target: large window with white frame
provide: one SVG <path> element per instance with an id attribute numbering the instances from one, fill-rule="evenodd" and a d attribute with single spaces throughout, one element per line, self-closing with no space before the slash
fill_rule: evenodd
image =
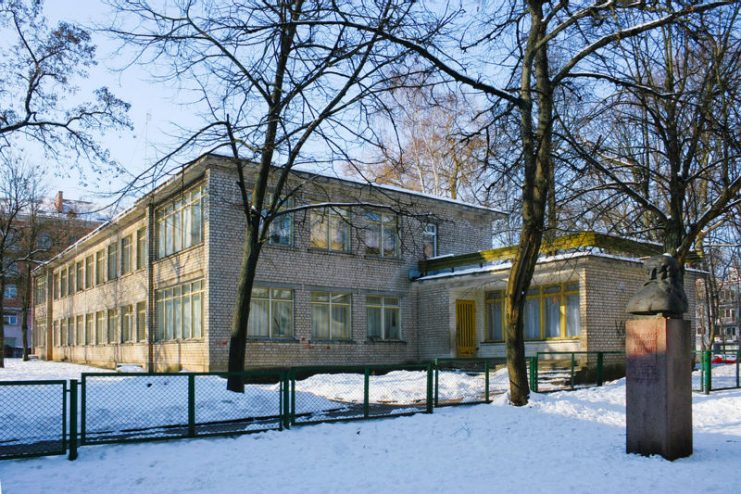
<path id="1" fill-rule="evenodd" d="M 257 287 L 252 290 L 248 328 L 248 336 L 255 337 L 278 338 L 289 338 L 293 336 L 293 290 L 282 288 L 267 288 Z"/>
<path id="2" fill-rule="evenodd" d="M 368 296 L 366 300 L 367 312 L 368 334 L 369 339 L 392 340 L 401 340 L 401 324 L 399 298 L 395 297 L 375 296 Z"/>
<path id="3" fill-rule="evenodd" d="M 156 213 L 157 258 L 161 258 L 198 244 L 203 241 L 203 211 L 204 187 L 200 185 L 192 188 L 158 209 Z"/>
<path id="4" fill-rule="evenodd" d="M 119 341 L 117 333 L 118 321 L 118 313 L 117 309 L 108 309 L 107 312 L 107 337 L 106 339 L 108 343 L 118 343 Z"/>
<path id="5" fill-rule="evenodd" d="M 147 232 L 146 228 L 142 228 L 136 231 L 136 270 L 142 269 L 146 266 L 147 262 L 148 255 L 147 240 Z"/>
<path id="6" fill-rule="evenodd" d="M 581 332 L 578 282 L 534 287 L 529 290 L 526 298 L 523 325 L 524 336 L 526 340 L 563 339 L 578 338 Z M 495 342 L 504 341 L 504 326 L 505 322 L 504 305 L 504 293 L 500 291 L 486 293 L 487 340 Z"/>
<path id="7" fill-rule="evenodd" d="M 156 324 L 156 341 L 178 340 L 201 338 L 203 334 L 203 311 L 204 289 L 203 279 L 156 291 L 155 298 Z"/>
<path id="8" fill-rule="evenodd" d="M 146 341 L 146 302 L 138 302 L 136 305 L 136 321 L 137 341 Z"/>
<path id="9" fill-rule="evenodd" d="M 90 345 L 94 344 L 95 340 L 94 321 L 94 313 L 89 313 L 85 315 L 85 337 L 86 345 Z"/>
<path id="10" fill-rule="evenodd" d="M 102 249 L 96 252 L 95 257 L 96 270 L 95 281 L 96 285 L 100 285 L 106 281 L 105 275 L 106 263 L 105 251 L 106 250 Z"/>
<path id="11" fill-rule="evenodd" d="M 383 212 L 370 211 L 365 214 L 366 224 L 366 233 L 365 237 L 366 249 L 366 254 L 384 257 L 398 257 L 399 253 L 399 243 L 398 218 L 396 215 Z"/>
<path id="12" fill-rule="evenodd" d="M 121 268 L 120 272 L 122 276 L 132 271 L 132 239 L 131 234 L 121 240 L 120 250 L 121 250 L 120 257 L 121 255 Z"/>
<path id="13" fill-rule="evenodd" d="M 115 242 L 108 245 L 107 252 L 107 278 L 109 281 L 117 278 L 118 274 L 118 244 Z"/>
<path id="14" fill-rule="evenodd" d="M 97 345 L 103 344 L 107 342 L 106 335 L 106 311 L 98 311 L 96 313 L 95 330 L 96 334 L 95 339 Z"/>
<path id="15" fill-rule="evenodd" d="M 121 341 L 125 343 L 135 341 L 134 314 L 133 304 L 120 307 L 121 317 Z"/>
<path id="16" fill-rule="evenodd" d="M 333 208 L 320 208 L 310 210 L 310 225 L 311 229 L 310 238 L 310 244 L 312 248 L 337 252 L 351 252 L 351 242 L 349 216 L 349 211 L 343 209 Z"/>
<path id="17" fill-rule="evenodd" d="M 312 338 L 318 340 L 347 340 L 351 339 L 351 296 L 349 293 L 327 292 L 311 292 L 311 299 Z"/>
<path id="18" fill-rule="evenodd" d="M 93 283 L 94 277 L 93 278 L 94 270 L 94 259 L 93 255 L 85 257 L 85 288 L 89 289 L 93 287 Z"/>

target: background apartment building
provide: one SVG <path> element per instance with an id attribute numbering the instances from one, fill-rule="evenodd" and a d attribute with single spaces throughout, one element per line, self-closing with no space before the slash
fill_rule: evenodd
<path id="1" fill-rule="evenodd" d="M 37 285 L 35 317 L 45 336 L 36 338 L 36 353 L 45 358 L 109 367 L 130 362 L 155 370 L 219 370 L 225 368 L 245 227 L 233 166 L 225 159 L 207 154 L 187 167 L 182 173 L 136 202 L 132 208 L 90 233 L 35 272 Z M 258 267 L 248 330 L 247 367 L 312 364 L 399 363 L 418 360 L 425 329 L 418 326 L 418 304 L 409 279 L 421 258 L 466 253 L 491 247 L 491 222 L 501 214 L 492 210 L 391 188 L 374 188 L 347 180 L 297 173 L 296 184 L 304 184 L 293 200 L 298 204 L 337 202 L 366 206 L 311 209 L 287 215 L 273 224 Z M 389 205 L 393 210 L 371 207 L 367 204 Z"/>

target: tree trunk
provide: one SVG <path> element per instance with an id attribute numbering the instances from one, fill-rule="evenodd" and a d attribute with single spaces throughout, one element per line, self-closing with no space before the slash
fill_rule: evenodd
<path id="1" fill-rule="evenodd" d="M 21 311 L 22 324 L 21 329 L 22 335 L 23 357 L 23 361 L 29 361 L 28 329 L 28 317 L 31 300 L 31 265 L 27 260 L 25 268 L 26 269 L 25 282 L 23 288 L 23 295 L 21 300 L 22 304 Z"/>
<path id="2" fill-rule="evenodd" d="M 5 286 L 6 284 L 4 275 L 0 275 L 0 368 L 4 368 L 5 345 L 4 328 L 4 298 Z M 3 264 L 4 260 L 3 256 L 0 256 L 0 269 L 2 269 Z"/>
<path id="3" fill-rule="evenodd" d="M 510 384 L 510 399 L 513 405 L 520 406 L 527 404 L 529 396 L 523 329 L 525 302 L 537 261 L 543 236 L 552 164 L 551 155 L 552 89 L 548 74 L 547 48 L 533 49 L 545 33 L 541 1 L 529 2 L 531 24 L 521 78 L 520 98 L 523 102 L 520 108 L 524 167 L 522 215 L 523 222 L 518 250 L 515 255 L 509 277 L 505 305 L 507 321 L 505 331 L 507 361 Z M 537 129 L 533 130 L 533 109 L 531 77 L 534 73 L 538 100 L 537 111 Z"/>
<path id="4" fill-rule="evenodd" d="M 246 230 L 246 236 L 243 247 L 243 255 L 237 291 L 237 306 L 234 313 L 231 334 L 228 361 L 228 370 L 227 389 L 234 392 L 244 393 L 244 382 L 242 376 L 232 373 L 240 373 L 244 371 L 245 365 L 246 343 L 246 335 L 249 317 L 251 295 L 260 251 L 259 234 L 259 216 L 253 209 L 253 215 L 250 227 Z"/>

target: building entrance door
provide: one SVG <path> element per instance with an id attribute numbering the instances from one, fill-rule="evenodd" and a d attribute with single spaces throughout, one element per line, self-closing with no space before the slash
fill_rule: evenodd
<path id="1" fill-rule="evenodd" d="M 473 357 L 476 353 L 476 333 L 475 310 L 475 302 L 472 300 L 456 300 L 456 352 L 458 357 Z"/>

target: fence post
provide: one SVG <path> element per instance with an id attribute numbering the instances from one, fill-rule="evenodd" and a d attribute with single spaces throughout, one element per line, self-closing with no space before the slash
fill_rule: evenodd
<path id="1" fill-rule="evenodd" d="M 367 366 L 364 369 L 364 417 L 367 418 L 369 417 L 369 380 L 370 370 Z"/>
<path id="2" fill-rule="evenodd" d="M 533 392 L 538 392 L 538 358 L 537 354 L 530 358 L 530 387 Z"/>
<path id="3" fill-rule="evenodd" d="M 296 420 L 296 384 L 295 386 L 296 378 L 296 374 L 293 368 L 289 370 L 290 390 L 290 419 L 291 425 L 294 425 Z"/>
<path id="4" fill-rule="evenodd" d="M 704 351 L 702 359 L 702 366 L 703 388 L 703 392 L 708 395 L 711 390 L 712 383 L 711 366 L 711 361 L 712 351 Z"/>
<path id="5" fill-rule="evenodd" d="M 69 379 L 70 389 L 70 403 L 69 408 L 70 418 L 69 422 L 70 426 L 69 433 L 69 452 L 68 459 L 72 461 L 78 458 L 77 446 L 78 448 L 77 437 L 78 432 L 77 427 L 77 423 L 78 405 L 77 407 L 78 391 L 77 386 L 79 382 L 75 379 Z"/>
<path id="6" fill-rule="evenodd" d="M 489 378 L 489 364 L 488 360 L 484 360 L 485 380 L 485 400 L 487 403 L 490 401 Z"/>
<path id="7" fill-rule="evenodd" d="M 289 387 L 290 385 L 290 371 L 285 371 L 281 377 L 281 381 L 283 384 L 283 414 L 284 412 L 283 421 L 283 425 L 286 429 L 290 429 L 290 397 L 291 395 Z"/>
<path id="8" fill-rule="evenodd" d="M 434 361 L 434 405 L 435 407 L 439 406 L 439 363 L 437 357 Z"/>
<path id="9" fill-rule="evenodd" d="M 604 352 L 598 352 L 597 356 L 596 383 L 598 387 L 603 385 L 603 376 L 604 356 Z"/>
<path id="10" fill-rule="evenodd" d="M 195 437 L 195 377 L 193 374 L 189 374 L 188 377 L 188 437 Z"/>
<path id="11" fill-rule="evenodd" d="M 432 377 L 433 371 L 433 364 L 429 363 L 427 367 L 427 390 L 426 413 L 433 413 L 433 375 Z"/>
<path id="12" fill-rule="evenodd" d="M 737 388 L 741 387 L 740 377 L 739 373 L 740 365 L 739 360 L 741 360 L 741 343 L 739 343 L 739 347 L 737 347 L 736 362 L 736 386 Z"/>
<path id="13" fill-rule="evenodd" d="M 80 422 L 79 427 L 80 431 L 79 438 L 79 442 L 82 446 L 86 444 L 86 433 L 85 435 L 86 427 L 86 379 L 85 372 L 81 374 L 80 398 L 80 402 L 81 406 L 80 411 Z"/>
<path id="14" fill-rule="evenodd" d="M 571 389 L 573 390 L 575 387 L 575 353 L 572 352 L 571 355 L 570 378 Z"/>

